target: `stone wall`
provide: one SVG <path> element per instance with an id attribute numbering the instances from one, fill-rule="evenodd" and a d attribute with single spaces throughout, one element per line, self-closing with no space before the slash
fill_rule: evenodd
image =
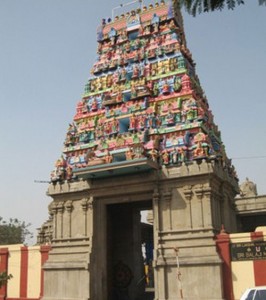
<path id="1" fill-rule="evenodd" d="M 51 220 L 53 224 L 52 250 L 45 266 L 45 286 L 44 299 L 91 299 L 95 300 L 110 299 L 108 283 L 110 280 L 107 269 L 108 261 L 107 250 L 108 246 L 107 213 L 109 205 L 119 204 L 138 203 L 138 207 L 149 201 L 154 217 L 154 259 L 153 263 L 155 280 L 155 299 L 175 299 L 179 292 L 177 282 L 177 269 L 175 247 L 179 248 L 180 269 L 182 274 L 182 289 L 186 299 L 224 299 L 222 285 L 221 268 L 222 262 L 217 252 L 214 237 L 220 230 L 223 223 L 230 232 L 237 232 L 234 202 L 234 197 L 237 191 L 237 185 L 217 162 L 203 162 L 201 163 L 184 164 L 178 167 L 170 168 L 164 167 L 157 171 L 91 180 L 82 180 L 75 182 L 58 183 L 49 187 L 48 194 L 54 199 L 50 206 Z"/>

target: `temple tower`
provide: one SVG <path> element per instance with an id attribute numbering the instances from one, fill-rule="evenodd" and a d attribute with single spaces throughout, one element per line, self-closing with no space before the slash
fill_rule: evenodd
<path id="1" fill-rule="evenodd" d="M 52 242 L 52 249 L 44 269 L 44 300 L 103 300 L 130 299 L 134 300 L 149 299 L 163 300 L 170 299 L 224 299 L 221 271 L 221 260 L 217 252 L 214 239 L 222 226 L 229 232 L 237 231 L 234 201 L 238 188 L 238 182 L 231 161 L 227 158 L 220 134 L 195 71 L 195 65 L 186 44 L 182 17 L 175 1 L 160 1 L 144 7 L 139 0 L 139 7 L 108 22 L 104 20 L 97 30 L 98 59 L 92 67 L 92 74 L 85 86 L 84 94 L 78 103 L 73 122 L 67 130 L 63 153 L 52 171 L 48 194 L 53 200 L 49 206 L 50 219 L 41 227 L 38 238 L 40 243 Z M 152 225 L 141 223 L 142 211 L 152 211 Z"/>

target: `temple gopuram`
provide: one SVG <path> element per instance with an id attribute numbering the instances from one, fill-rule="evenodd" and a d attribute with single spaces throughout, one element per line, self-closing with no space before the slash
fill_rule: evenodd
<path id="1" fill-rule="evenodd" d="M 73 121 L 67 130 L 63 151 L 52 172 L 48 193 L 52 200 L 49 209 L 50 218 L 40 230 L 38 238 L 40 244 L 51 243 L 52 249 L 44 266 L 44 300 L 135 300 L 154 299 L 159 300 L 184 299 L 223 300 L 225 286 L 222 275 L 222 262 L 214 241 L 215 236 L 223 227 L 228 232 L 236 232 L 238 228 L 234 200 L 238 190 L 238 180 L 233 166 L 227 157 L 220 133 L 195 69 L 195 64 L 186 43 L 182 17 L 176 0 L 152 3 L 146 6 L 140 1 L 135 1 L 137 7 L 110 20 L 102 20 L 97 30 L 97 60 L 91 68 L 91 74 L 85 85 L 84 93 L 77 105 Z M 147 224 L 141 223 L 141 216 L 148 212 L 151 221 Z"/>

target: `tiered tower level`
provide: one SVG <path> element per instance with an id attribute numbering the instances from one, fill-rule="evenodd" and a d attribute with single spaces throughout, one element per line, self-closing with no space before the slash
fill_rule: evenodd
<path id="1" fill-rule="evenodd" d="M 84 178 L 107 176 L 103 169 L 114 167 L 119 174 L 125 172 L 133 172 L 137 171 L 136 165 L 147 165 L 151 168 L 160 168 L 161 164 L 171 167 L 196 160 L 216 160 L 226 168 L 230 176 L 235 177 L 234 168 L 226 156 L 220 133 L 213 120 L 213 116 L 195 70 L 195 64 L 186 43 L 182 19 L 174 1 L 166 2 L 162 1 L 153 5 L 145 6 L 117 17 L 109 23 L 103 20 L 97 31 L 98 57 L 91 70 L 91 76 L 85 86 L 84 94 L 78 103 L 73 123 L 69 125 L 64 144 L 63 156 L 57 162 L 51 176 L 51 181 L 72 180 L 80 176 Z M 127 167 L 133 163 L 135 168 Z"/>

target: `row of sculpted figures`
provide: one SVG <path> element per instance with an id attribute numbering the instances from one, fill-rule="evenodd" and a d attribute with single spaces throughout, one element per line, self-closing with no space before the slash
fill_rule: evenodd
<path id="1" fill-rule="evenodd" d="M 66 135 L 65 143 L 65 147 L 85 144 L 103 137 L 115 136 L 119 134 L 123 134 L 129 132 L 135 132 L 144 131 L 148 129 L 152 132 L 162 132 L 171 130 L 171 128 L 181 128 L 189 124 L 191 128 L 197 126 L 198 123 L 206 123 L 208 120 L 208 112 L 201 113 L 201 108 L 191 106 L 184 110 L 169 110 L 163 114 L 159 114 L 152 111 L 146 110 L 142 112 L 136 112 L 119 118 L 115 117 L 107 118 L 103 116 L 100 118 L 96 117 L 90 121 L 85 119 L 80 121 L 77 126 L 75 123 L 70 125 Z"/>
<path id="2" fill-rule="evenodd" d="M 122 61 L 127 64 L 127 60 L 133 58 L 136 60 L 141 60 L 148 57 L 148 55 L 152 50 L 156 48 L 160 49 L 157 54 L 163 55 L 164 50 L 167 55 L 167 50 L 173 45 L 172 51 L 176 50 L 179 51 L 182 43 L 179 35 L 180 31 L 173 19 L 160 25 L 154 26 L 147 25 L 144 30 L 141 26 L 139 32 L 128 32 L 123 28 L 119 32 L 111 28 L 110 33 L 112 36 L 98 43 L 98 56 L 97 61 L 93 67 L 97 67 L 93 70 L 97 72 L 102 71 L 96 68 L 101 64 L 102 66 L 107 65 L 107 68 L 112 67 L 118 63 L 119 65 L 119 58 L 122 65 Z M 150 29 L 154 27 L 160 27 L 151 33 Z M 114 64 L 109 64 L 110 60 L 114 61 Z M 128 55 L 132 52 L 132 56 Z"/>
<path id="3" fill-rule="evenodd" d="M 113 72 L 108 72 L 100 76 L 94 77 L 88 80 L 85 86 L 84 94 L 87 95 L 98 93 L 109 89 L 118 84 L 125 84 L 129 83 L 132 79 L 135 80 L 144 77 L 146 82 L 151 79 L 155 77 L 165 76 L 169 74 L 169 76 L 176 73 L 180 70 L 184 70 L 186 66 L 186 61 L 182 55 L 178 55 L 172 57 L 168 59 L 163 59 L 150 63 L 151 62 L 131 63 L 127 66 L 119 67 Z"/>
<path id="4" fill-rule="evenodd" d="M 121 134 L 107 138 L 103 137 L 99 139 L 89 148 L 79 149 L 72 151 L 66 151 L 65 156 L 56 162 L 56 166 L 51 175 L 51 180 L 56 182 L 60 178 L 71 179 L 72 170 L 78 168 L 83 168 L 97 164 L 114 163 L 116 162 L 115 154 L 119 148 L 124 154 L 124 160 L 137 159 L 146 157 L 160 164 L 168 165 L 191 161 L 197 159 L 221 156 L 219 152 L 221 148 L 216 145 L 214 150 L 212 141 L 206 133 L 201 128 L 197 128 L 193 134 L 191 131 L 178 131 L 161 135 L 149 135 L 148 132 L 132 132 Z"/>
<path id="5" fill-rule="evenodd" d="M 181 53 L 187 54 L 187 49 L 183 51 L 183 47 L 179 43 L 177 39 L 172 39 L 173 35 L 167 35 L 163 38 L 160 36 L 160 39 L 152 37 L 150 41 L 144 40 L 138 44 L 142 45 L 137 49 L 131 50 L 130 42 L 124 45 L 129 47 L 125 49 L 120 47 L 111 50 L 106 53 L 101 54 L 96 61 L 91 70 L 91 74 L 98 75 L 102 73 L 106 73 L 108 71 L 113 71 L 120 67 L 124 67 L 130 64 L 135 63 L 140 63 L 142 62 L 146 64 L 150 61 L 154 61 L 156 59 L 160 60 L 170 58 L 174 56 L 181 55 Z"/>
<path id="6" fill-rule="evenodd" d="M 154 97 L 153 101 L 168 99 L 173 97 L 177 97 L 191 91 L 191 82 L 190 77 L 185 74 L 181 77 L 177 75 L 159 79 L 154 81 L 150 81 L 145 84 L 145 80 L 131 81 L 127 89 L 125 86 L 117 85 L 113 85 L 112 89 L 106 92 L 99 93 L 99 94 L 82 98 L 82 100 L 78 102 L 76 112 L 75 120 L 81 118 L 92 116 L 98 113 L 101 114 L 110 110 L 111 110 L 110 105 L 116 105 L 116 109 L 121 106 L 121 112 L 127 110 L 129 114 L 135 110 L 131 110 L 131 106 L 134 107 L 136 103 L 141 103 L 146 102 L 147 97 Z"/>
<path id="7" fill-rule="evenodd" d="M 120 17 L 117 15 L 113 21 L 118 21 L 121 25 L 121 20 L 126 21 L 126 26 L 122 26 L 118 31 L 112 25 L 112 27 L 107 25 L 112 21 L 109 17 L 107 24 L 106 19 L 102 19 L 102 23 L 97 29 L 97 42 L 102 43 L 107 40 L 112 45 L 123 42 L 128 39 L 128 31 L 131 31 L 132 27 L 137 25 L 138 29 L 137 36 L 141 36 L 154 34 L 162 31 L 171 29 L 171 27 L 178 28 L 175 24 L 173 18 L 173 8 L 170 2 L 168 4 L 168 8 L 163 10 L 163 16 L 162 13 L 162 9 L 158 7 L 164 5 L 165 5 L 165 1 L 161 0 L 161 5 L 157 1 L 154 7 L 151 3 L 148 8 L 153 10 L 153 14 L 151 20 L 144 22 L 146 18 L 140 17 L 139 13 L 147 11 L 147 6 L 142 6 L 142 9 L 132 10 L 126 13 L 122 13 Z M 158 16 L 158 9 L 159 8 L 160 13 Z M 159 24 L 164 19 L 164 23 Z M 154 11 L 155 7 L 156 11 Z"/>

